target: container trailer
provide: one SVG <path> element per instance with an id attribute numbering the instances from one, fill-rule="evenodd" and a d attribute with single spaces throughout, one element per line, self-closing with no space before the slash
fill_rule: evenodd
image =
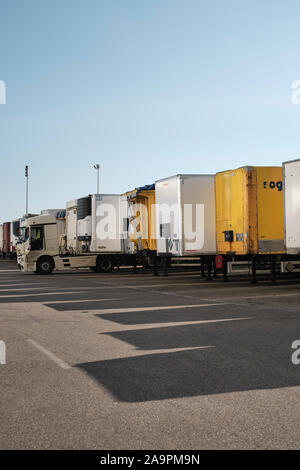
<path id="1" fill-rule="evenodd" d="M 55 215 L 60 212 L 64 212 L 66 210 L 64 209 L 45 209 L 40 212 L 40 215 Z"/>
<path id="2" fill-rule="evenodd" d="M 2 228 L 2 256 L 5 257 L 9 256 L 10 254 L 10 242 L 11 226 L 11 222 L 4 222 Z"/>
<path id="3" fill-rule="evenodd" d="M 182 174 L 156 181 L 156 217 L 157 251 L 157 255 L 170 254 L 177 257 L 211 255 L 216 255 L 216 233 L 215 208 L 214 175 L 185 175 Z"/>
<path id="4" fill-rule="evenodd" d="M 248 166 L 233 170 L 217 173 L 215 178 L 217 243 L 218 253 L 222 254 L 245 255 L 252 255 L 276 253 L 282 253 L 284 248 L 283 207 L 282 174 L 282 167 L 252 167 Z"/>
<path id="5" fill-rule="evenodd" d="M 128 204 L 126 198 L 119 195 L 95 194 L 91 196 L 91 239 L 89 251 L 105 253 L 130 253 L 128 242 L 128 229 L 127 225 L 128 215 Z"/>
<path id="6" fill-rule="evenodd" d="M 128 223 L 129 243 L 129 251 L 136 253 L 139 257 L 143 258 L 146 263 L 151 264 L 156 253 L 156 241 L 155 218 L 155 184 L 151 184 L 136 188 L 122 195 L 128 201 Z"/>
<path id="7" fill-rule="evenodd" d="M 127 226 L 124 222 L 128 218 L 127 209 L 128 207 L 127 200 L 120 195 L 116 194 L 94 194 L 77 200 L 77 253 L 98 253 L 95 271 L 111 271 L 116 266 L 128 264 L 129 260 L 129 251 L 127 241 L 128 237 Z"/>
<path id="8" fill-rule="evenodd" d="M 171 257 L 177 259 L 196 257 L 200 260 L 201 270 L 201 276 L 205 278 L 205 269 L 207 273 L 207 279 L 211 280 L 211 269 L 215 269 L 216 241 L 215 202 L 214 175 L 186 174 L 180 174 L 156 181 L 156 217 L 157 251 L 158 258 L 164 267 L 164 273 L 167 274 L 168 264 L 170 264 Z"/>
<path id="9" fill-rule="evenodd" d="M 88 246 L 90 245 L 92 233 L 92 210 L 91 206 L 92 196 L 87 196 L 77 200 L 77 239 L 80 243 L 79 244 L 79 251 L 89 251 Z"/>
<path id="10" fill-rule="evenodd" d="M 2 258 L 3 254 L 3 224 L 0 224 L 0 255 Z"/>
<path id="11" fill-rule="evenodd" d="M 16 250 L 17 244 L 20 238 L 20 223 L 21 219 L 16 219 L 12 221 L 10 225 L 10 255 L 12 258 L 16 258 Z"/>
<path id="12" fill-rule="evenodd" d="M 67 202 L 66 205 L 66 251 L 72 255 L 74 254 L 78 254 L 79 250 L 79 242 L 77 236 L 77 200 L 75 199 Z"/>
<path id="13" fill-rule="evenodd" d="M 128 239 L 128 204 L 127 199 L 120 195 L 116 194 L 94 194 L 86 198 L 82 198 L 82 204 L 78 199 L 78 210 L 77 214 L 78 224 L 77 226 L 78 238 L 81 243 L 80 252 L 97 254 L 96 268 L 92 270 L 103 272 L 109 272 L 116 266 L 135 264 L 135 258 L 132 253 Z"/>
<path id="14" fill-rule="evenodd" d="M 272 282 L 275 282 L 275 274 L 279 264 L 279 260 L 284 251 L 283 200 L 282 167 L 260 167 L 247 166 L 236 169 L 217 173 L 215 180 L 216 206 L 216 223 L 217 245 L 218 254 L 223 255 L 225 278 L 226 280 L 227 262 L 246 261 L 251 265 L 252 277 L 252 282 L 256 282 L 256 270 L 257 266 L 272 268 Z"/>
<path id="15" fill-rule="evenodd" d="M 285 248 L 288 254 L 300 254 L 300 159 L 286 162 L 283 163 L 284 201 L 284 236 Z"/>

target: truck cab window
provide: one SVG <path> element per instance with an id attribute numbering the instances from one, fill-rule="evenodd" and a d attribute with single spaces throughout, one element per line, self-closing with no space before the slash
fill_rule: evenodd
<path id="1" fill-rule="evenodd" d="M 43 244 L 44 232 L 43 227 L 31 227 L 31 241 L 30 239 L 31 246 L 31 250 L 42 250 L 43 248 Z"/>

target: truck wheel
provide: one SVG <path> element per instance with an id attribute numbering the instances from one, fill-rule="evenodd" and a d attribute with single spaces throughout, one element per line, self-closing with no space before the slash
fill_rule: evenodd
<path id="1" fill-rule="evenodd" d="M 110 272 L 112 271 L 114 267 L 114 263 L 112 257 L 108 256 L 99 256 L 97 260 L 97 271 L 104 272 Z"/>
<path id="2" fill-rule="evenodd" d="M 52 258 L 50 257 L 43 257 L 37 261 L 37 271 L 36 269 L 37 274 L 51 274 L 54 268 L 54 263 Z"/>

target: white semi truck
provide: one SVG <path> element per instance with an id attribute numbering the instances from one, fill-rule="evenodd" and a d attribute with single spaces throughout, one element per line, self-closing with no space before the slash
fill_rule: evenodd
<path id="1" fill-rule="evenodd" d="M 25 220 L 25 229 L 22 241 L 17 248 L 17 259 L 20 270 L 27 272 L 34 272 L 40 274 L 49 274 L 54 270 L 65 270 L 83 268 L 90 268 L 94 271 L 101 272 L 107 272 L 112 270 L 114 266 L 134 264 L 133 256 L 130 252 L 130 244 L 128 240 L 127 225 L 127 200 L 118 195 L 108 195 L 94 194 L 81 199 L 69 201 L 63 218 L 61 212 L 54 214 L 44 214 Z"/>

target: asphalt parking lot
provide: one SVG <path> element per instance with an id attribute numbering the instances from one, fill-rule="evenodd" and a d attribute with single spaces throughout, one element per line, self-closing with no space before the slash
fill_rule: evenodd
<path id="1" fill-rule="evenodd" d="M 0 365 L 0 449 L 276 449 L 283 448 L 296 449 L 300 447 L 300 367 L 291 362 L 293 340 L 300 339 L 300 281 L 279 282 L 275 287 L 268 282 L 252 285 L 238 278 L 227 283 L 217 280 L 209 283 L 201 279 L 198 272 L 173 272 L 167 277 L 153 277 L 151 273 L 116 272 L 109 274 L 96 274 L 89 271 L 58 273 L 47 276 L 19 273 L 13 261 L 0 260 L 0 339 L 6 343 L 6 364 Z"/>

